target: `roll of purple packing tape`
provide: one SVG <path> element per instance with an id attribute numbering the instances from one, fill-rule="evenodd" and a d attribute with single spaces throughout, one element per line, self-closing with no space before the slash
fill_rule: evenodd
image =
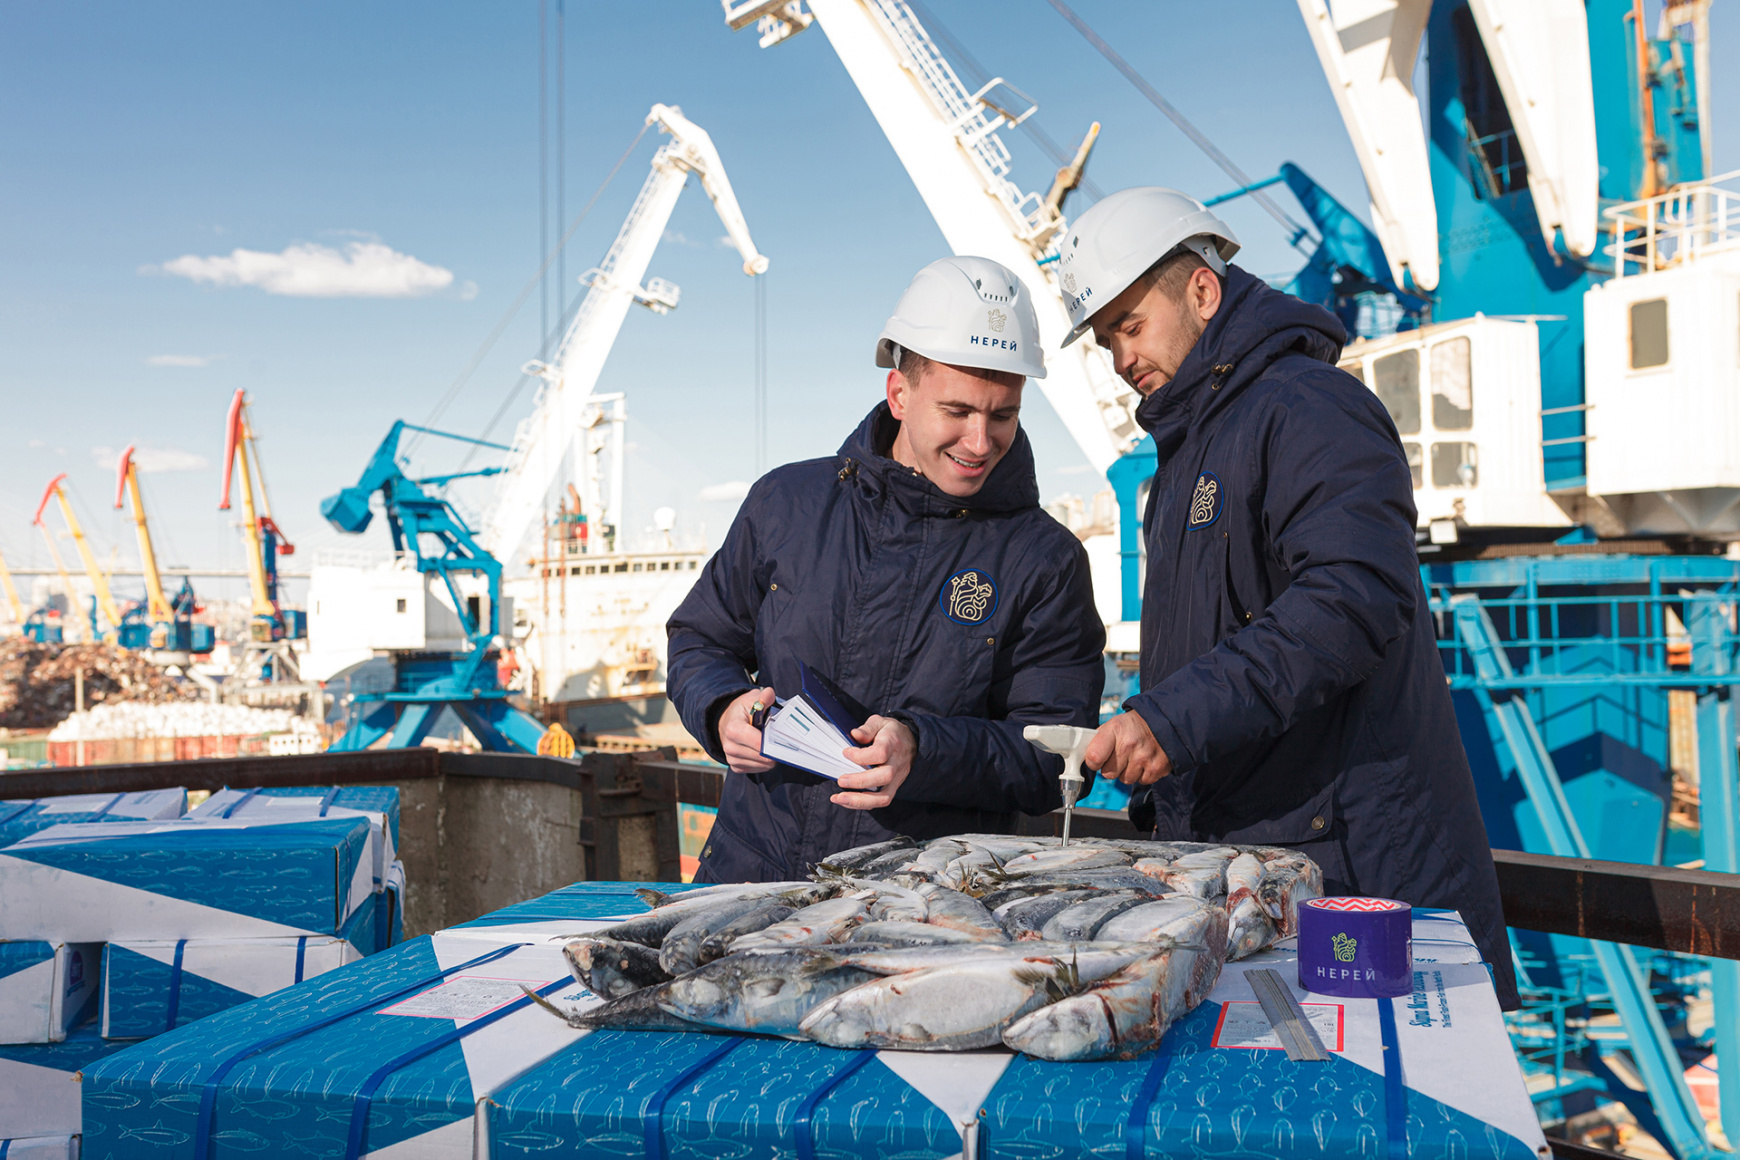
<path id="1" fill-rule="evenodd" d="M 1299 905 L 1298 956 L 1300 986 L 1310 992 L 1342 997 L 1363 998 L 1395 997 L 1411 992 L 1411 906 L 1389 899 L 1354 897 L 1308 899 Z"/>

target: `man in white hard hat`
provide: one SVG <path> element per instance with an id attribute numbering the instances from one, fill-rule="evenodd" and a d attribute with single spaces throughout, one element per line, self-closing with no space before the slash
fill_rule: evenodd
<path id="1" fill-rule="evenodd" d="M 1269 287 L 1229 261 L 1239 249 L 1234 233 L 1198 202 L 1173 190 L 1139 187 L 1110 195 L 1085 212 L 1062 241 L 1059 277 L 1075 340 L 1088 333 L 1111 352 L 1117 371 L 1143 398 L 1135 417 L 1156 443 L 1158 467 L 1144 517 L 1147 563 L 1141 622 L 1141 692 L 1101 728 L 1085 758 L 1090 766 L 1132 785 L 1131 820 L 1159 837 L 1297 846 L 1318 860 L 1331 893 L 1375 895 L 1461 911 L 1495 973 L 1502 1001 L 1515 1006 L 1515 986 L 1492 858 L 1440 660 L 1417 562 L 1411 473 L 1392 419 L 1374 394 L 1335 365 L 1347 335 L 1332 313 Z"/>
<path id="2" fill-rule="evenodd" d="M 1024 381 L 1045 375 L 1037 324 L 1029 292 L 1009 270 L 984 258 L 954 256 L 928 265 L 914 278 L 876 342 L 875 365 L 887 369 L 882 400 L 833 457 L 785 465 L 754 485 L 723 544 L 669 623 L 669 694 L 688 730 L 731 769 L 696 878 L 699 882 L 795 879 L 831 853 L 902 834 L 918 837 L 1012 829 L 1016 813 L 1045 813 L 1058 806 L 1061 759 L 1041 753 L 1021 738 L 1025 724 L 1095 725 L 1103 680 L 1103 626 L 1095 610 L 1085 549 L 1039 506 L 1032 453 L 1018 421 Z M 833 781 L 763 757 L 756 710 L 800 691 L 799 665 L 821 674 L 872 713 L 845 754 L 865 769 Z"/>

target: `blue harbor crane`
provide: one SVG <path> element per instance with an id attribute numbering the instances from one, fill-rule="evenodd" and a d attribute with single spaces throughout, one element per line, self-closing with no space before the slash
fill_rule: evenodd
<path id="1" fill-rule="evenodd" d="M 535 718 L 511 704 L 497 674 L 502 629 L 501 564 L 478 541 L 449 501 L 434 492 L 457 479 L 498 474 L 500 467 L 415 479 L 404 473 L 399 443 L 407 431 L 507 451 L 500 445 L 396 421 L 369 461 L 357 483 L 322 501 L 321 512 L 333 527 L 348 534 L 363 534 L 373 520 L 372 501 L 378 492 L 396 557 L 414 563 L 434 601 L 444 594 L 462 626 L 465 647 L 455 650 L 392 650 L 394 677 L 390 691 L 356 694 L 357 711 L 346 734 L 330 748 L 335 751 L 361 750 L 390 735 L 390 748 L 419 746 L 446 709 L 451 709 L 488 752 L 535 752 L 546 730 Z"/>

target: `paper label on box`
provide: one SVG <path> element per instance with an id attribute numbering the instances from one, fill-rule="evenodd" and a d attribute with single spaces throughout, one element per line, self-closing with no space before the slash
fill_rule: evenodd
<path id="1" fill-rule="evenodd" d="M 1257 1001 L 1234 1000 L 1225 1002 L 1211 1044 L 1214 1048 L 1259 1049 L 1282 1050 L 1280 1039 Z M 1344 1005 L 1327 1003 L 1302 1003 L 1301 1007 L 1325 1049 L 1332 1052 L 1344 1051 Z"/>
<path id="2" fill-rule="evenodd" d="M 37 814 L 45 816 L 74 813 L 93 813 L 100 804 L 88 796 L 76 796 L 68 798 L 52 799 L 42 803 L 37 808 Z"/>
<path id="3" fill-rule="evenodd" d="M 535 989 L 547 985 L 548 980 L 520 980 L 461 975 L 382 1010 L 377 1014 L 447 1019 L 465 1021 L 477 1019 L 526 996 L 522 988 Z"/>

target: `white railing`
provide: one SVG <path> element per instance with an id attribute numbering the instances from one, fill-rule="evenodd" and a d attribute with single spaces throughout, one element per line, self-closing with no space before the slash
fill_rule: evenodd
<path id="1" fill-rule="evenodd" d="M 1619 278 L 1683 265 L 1706 255 L 1740 249 L 1740 189 L 1722 187 L 1740 182 L 1740 169 L 1698 183 L 1683 185 L 1656 197 L 1613 206 L 1603 212 L 1614 224 L 1615 240 L 1605 248 L 1614 260 L 1614 277 Z"/>

